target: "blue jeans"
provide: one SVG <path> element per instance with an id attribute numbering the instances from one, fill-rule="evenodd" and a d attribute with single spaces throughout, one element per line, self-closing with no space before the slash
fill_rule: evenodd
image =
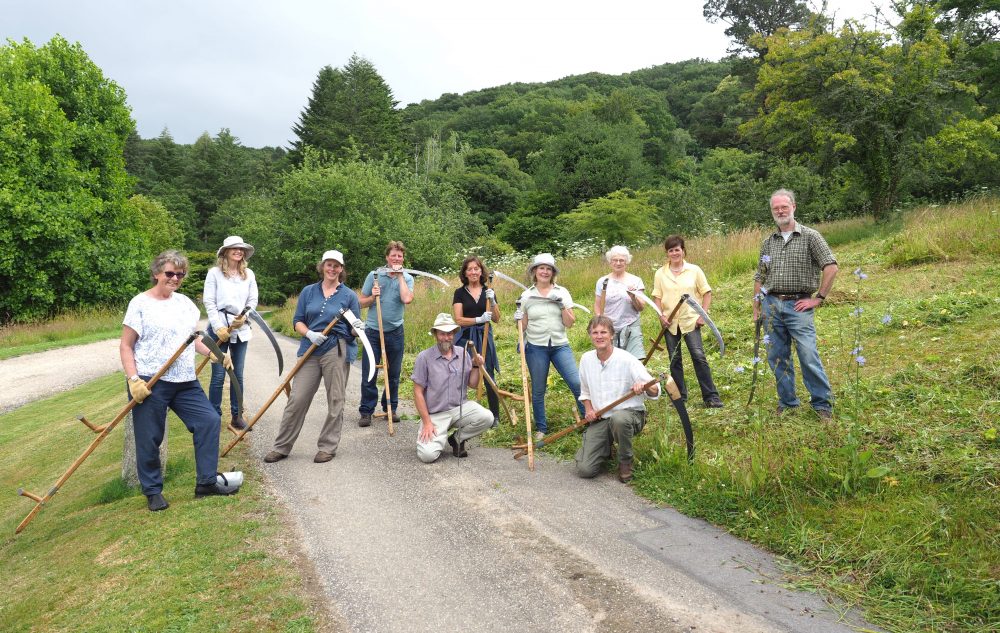
<path id="1" fill-rule="evenodd" d="M 220 416 L 213 409 L 198 380 L 176 383 L 160 380 L 153 385 L 150 396 L 132 409 L 136 450 L 137 472 L 143 493 L 148 496 L 162 492 L 163 484 L 159 451 L 164 436 L 168 408 L 174 411 L 193 435 L 197 480 L 198 485 L 209 485 L 216 482 L 219 450 Z M 150 376 L 140 376 L 144 380 L 149 381 Z"/>
<path id="2" fill-rule="evenodd" d="M 224 353 L 229 352 L 241 391 L 243 391 L 244 384 L 243 373 L 248 345 L 248 341 L 233 343 L 228 342 L 218 343 L 216 335 L 210 325 L 207 332 L 218 344 L 220 349 Z M 222 394 L 226 375 L 226 371 L 221 363 L 211 363 L 211 377 L 209 391 L 209 400 L 217 412 L 221 415 Z M 231 414 L 235 419 L 239 414 L 239 403 L 235 391 L 230 387 L 230 406 Z"/>
<path id="3" fill-rule="evenodd" d="M 675 334 L 668 331 L 665 336 L 668 354 L 671 359 L 670 366 L 671 375 L 680 390 L 682 400 L 686 402 L 688 393 L 684 377 L 682 352 L 679 347 L 682 336 L 687 346 L 701 391 L 702 398 L 705 403 L 720 399 L 719 393 L 714 383 L 711 371 L 703 346 L 703 340 L 700 326 L 690 332 L 683 334 Z"/>
<path id="4" fill-rule="evenodd" d="M 404 326 L 383 333 L 386 349 L 389 389 L 389 403 L 392 411 L 396 411 L 398 404 L 398 394 L 404 347 Z M 366 380 L 369 373 L 369 361 L 366 353 L 362 360 L 362 375 L 361 398 L 359 409 L 360 415 L 371 415 L 374 411 L 379 397 L 379 377 L 377 371 L 372 380 Z M 381 343 L 379 339 L 377 330 L 366 330 L 376 363 L 380 363 L 382 356 Z M 382 410 L 387 411 L 387 395 L 383 392 L 381 399 Z"/>
<path id="5" fill-rule="evenodd" d="M 582 417 L 585 409 L 579 400 L 580 392 L 580 380 L 576 361 L 572 351 L 568 345 L 552 346 L 538 346 L 526 342 L 525 347 L 526 362 L 530 374 L 532 395 L 532 407 L 535 429 L 543 433 L 548 433 L 545 406 L 545 395 L 550 362 L 562 377 L 576 399 L 576 405 Z"/>
<path id="6" fill-rule="evenodd" d="M 813 309 L 800 312 L 794 310 L 795 300 L 782 300 L 766 295 L 762 303 L 765 319 L 765 328 L 770 336 L 770 344 L 768 348 L 768 362 L 775 375 L 780 406 L 787 408 L 795 407 L 801 404 L 796 394 L 794 365 L 791 358 L 791 341 L 795 342 L 804 384 L 811 395 L 810 405 L 816 410 L 831 411 L 833 397 L 831 387 L 818 353 Z"/>

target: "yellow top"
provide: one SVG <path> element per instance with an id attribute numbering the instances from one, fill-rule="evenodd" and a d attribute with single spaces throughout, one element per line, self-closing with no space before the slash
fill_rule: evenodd
<path id="1" fill-rule="evenodd" d="M 703 295 L 712 290 L 704 273 L 700 267 L 685 261 L 681 272 L 676 274 L 670 271 L 668 264 L 657 270 L 654 276 L 653 297 L 659 299 L 664 315 L 668 315 L 674 308 L 684 293 L 688 294 L 701 305 Z M 690 306 L 684 304 L 673 318 L 671 329 L 672 333 L 686 333 L 694 330 L 699 316 Z M 674 325 L 679 326 L 679 332 Z"/>

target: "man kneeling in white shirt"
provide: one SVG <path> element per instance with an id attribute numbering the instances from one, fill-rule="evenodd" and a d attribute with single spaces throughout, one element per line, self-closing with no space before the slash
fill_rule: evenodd
<path id="1" fill-rule="evenodd" d="M 614 328 L 612 321 L 607 316 L 596 316 L 588 323 L 588 333 L 595 349 L 584 354 L 581 359 L 579 369 L 581 388 L 580 400 L 585 408 L 585 420 L 591 423 L 584 429 L 582 445 L 575 456 L 577 472 L 580 477 L 593 478 L 600 472 L 603 461 L 610 458 L 612 443 L 618 443 L 619 480 L 625 483 L 631 481 L 633 455 L 632 438 L 640 433 L 645 423 L 646 412 L 644 403 L 646 399 L 657 399 L 661 393 L 658 382 L 646 387 L 653 377 L 634 355 L 613 346 Z M 596 412 L 626 394 L 630 389 L 635 395 L 597 418 Z"/>

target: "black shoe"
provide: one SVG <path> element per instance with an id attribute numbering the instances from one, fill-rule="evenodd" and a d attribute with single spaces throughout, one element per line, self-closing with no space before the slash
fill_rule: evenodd
<path id="1" fill-rule="evenodd" d="M 465 449 L 465 440 L 459 444 L 453 435 L 448 435 L 448 444 L 452 447 L 453 451 L 453 455 L 458 458 L 463 458 L 468 456 L 468 453 Z"/>
<path id="2" fill-rule="evenodd" d="M 714 398 L 705 402 L 705 406 L 708 408 L 724 408 L 724 404 L 720 398 Z"/>
<path id="3" fill-rule="evenodd" d="M 229 484 L 223 484 L 217 482 L 210 484 L 200 484 L 195 487 L 195 498 L 201 498 L 207 496 L 217 496 L 215 495 L 226 496 L 235 494 L 239 491 L 240 487 Z"/>
<path id="4" fill-rule="evenodd" d="M 238 431 L 243 430 L 248 428 L 248 425 L 242 415 L 233 416 L 231 423 L 232 428 Z"/>
<path id="5" fill-rule="evenodd" d="M 371 426 L 372 418 L 371 414 L 362 414 L 359 419 L 358 424 L 359 427 L 367 427 Z"/>
<path id="6" fill-rule="evenodd" d="M 169 505 L 165 498 L 159 493 L 147 495 L 147 504 L 149 511 L 161 511 L 167 509 Z"/>
<path id="7" fill-rule="evenodd" d="M 400 416 L 394 411 L 393 410 L 392 416 L 392 420 L 393 424 L 398 424 L 402 421 L 401 420 Z M 388 415 L 386 411 L 382 411 L 382 415 Z"/>

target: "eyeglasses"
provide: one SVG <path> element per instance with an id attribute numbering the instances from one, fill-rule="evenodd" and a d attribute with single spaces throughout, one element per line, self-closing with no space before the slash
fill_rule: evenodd
<path id="1" fill-rule="evenodd" d="M 186 276 L 187 272 L 163 271 L 163 273 L 168 279 L 172 279 L 176 277 L 178 280 L 182 280 Z"/>

